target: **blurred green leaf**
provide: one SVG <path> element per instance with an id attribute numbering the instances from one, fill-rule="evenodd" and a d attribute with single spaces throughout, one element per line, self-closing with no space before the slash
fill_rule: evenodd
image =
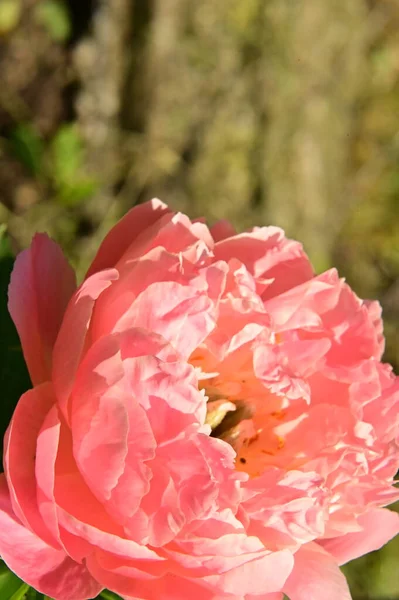
<path id="1" fill-rule="evenodd" d="M 0 333 L 1 337 L 0 354 L 0 384 L 2 391 L 2 408 L 0 412 L 0 439 L 2 439 L 9 423 L 15 407 L 22 393 L 31 387 L 30 380 L 23 356 L 18 334 L 9 314 L 7 306 L 8 298 L 7 294 L 10 277 L 14 261 L 3 226 L 0 232 Z M 1 443 L 0 448 L 0 470 L 2 470 L 2 456 L 3 448 Z M 3 596 L 0 592 L 0 599 L 3 600 Z"/>
<path id="2" fill-rule="evenodd" d="M 42 24 L 46 28 L 50 35 L 55 41 L 62 42 L 67 40 L 71 33 L 71 22 L 69 13 L 66 4 L 59 0 L 47 0 L 37 5 L 35 14 L 36 20 Z"/>
<path id="3" fill-rule="evenodd" d="M 68 206 L 73 206 L 88 197 L 95 191 L 97 184 L 94 180 L 82 174 L 84 163 L 84 146 L 76 126 L 70 125 L 64 125 L 57 133 L 52 142 L 52 164 L 51 177 L 53 178 L 61 203 Z"/>
<path id="4" fill-rule="evenodd" d="M 88 180 L 80 180 L 74 182 L 70 185 L 66 184 L 62 187 L 62 191 L 60 199 L 63 204 L 67 206 L 73 206 L 79 203 L 93 194 L 97 187 L 97 185 L 95 181 L 87 179 Z"/>
<path id="5" fill-rule="evenodd" d="M 21 0 L 2 0 L 0 3 L 0 34 L 4 34 L 9 32 L 13 30 L 18 24 L 21 14 Z"/>
<path id="6" fill-rule="evenodd" d="M 33 175 L 37 175 L 41 173 L 42 167 L 43 151 L 44 149 L 42 140 L 32 125 L 28 124 L 19 124 L 12 132 L 10 138 L 14 154 L 21 162 Z"/>
<path id="7" fill-rule="evenodd" d="M 52 147 L 55 171 L 55 177 L 60 181 L 64 181 L 73 178 L 76 174 L 82 163 L 83 145 L 77 128 L 73 125 L 63 125 L 58 131 L 52 142 Z"/>
<path id="8" fill-rule="evenodd" d="M 7 234 L 6 236 L 6 231 L 7 227 L 5 224 L 1 224 L 0 227 L 0 259 L 4 257 L 10 256 L 12 253 L 11 246 Z"/>

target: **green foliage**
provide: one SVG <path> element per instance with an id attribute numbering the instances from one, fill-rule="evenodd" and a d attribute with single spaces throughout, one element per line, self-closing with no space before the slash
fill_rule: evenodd
<path id="1" fill-rule="evenodd" d="M 83 174 L 84 154 L 84 147 L 80 136 L 77 127 L 73 125 L 64 125 L 58 131 L 51 143 L 51 175 L 61 203 L 67 206 L 72 206 L 79 203 L 93 193 L 96 187 L 96 182 L 92 179 Z"/>
<path id="2" fill-rule="evenodd" d="M 344 574 L 349 580 L 353 598 L 365 599 L 397 600 L 399 597 L 399 583 L 398 570 L 399 536 L 397 536 L 377 552 L 372 552 L 349 563 L 343 567 Z M 399 512 L 399 505 L 398 503 L 392 508 Z"/>
<path id="3" fill-rule="evenodd" d="M 42 171 L 43 155 L 44 147 L 43 142 L 34 127 L 28 123 L 21 123 L 14 128 L 11 134 L 11 143 L 14 154 L 32 175 L 39 175 Z"/>
<path id="4" fill-rule="evenodd" d="M 93 194 L 97 187 L 97 182 L 93 179 L 84 174 L 85 149 L 80 135 L 76 125 L 66 124 L 62 125 L 47 145 L 33 125 L 28 123 L 20 123 L 11 131 L 10 142 L 13 154 L 33 177 L 37 179 L 43 186 L 55 191 L 57 202 L 66 207 L 75 206 Z"/>
<path id="5" fill-rule="evenodd" d="M 0 34 L 5 34 L 13 30 L 17 25 L 19 21 L 21 14 L 21 0 L 2 0 L 0 3 Z"/>
<path id="6" fill-rule="evenodd" d="M 2 407 L 0 413 L 0 439 L 2 439 L 19 398 L 30 386 L 30 380 L 24 360 L 18 335 L 7 308 L 7 291 L 14 260 L 11 254 L 10 246 L 5 234 L 4 226 L 0 231 L 0 330 L 1 334 L 0 355 L 0 386 L 2 390 Z M 1 444 L 0 458 L 2 461 L 2 446 Z M 0 594 L 2 600 L 4 596 Z"/>
<path id="7" fill-rule="evenodd" d="M 103 590 L 97 598 L 99 600 L 120 600 L 120 596 L 119 596 L 116 594 L 107 590 Z"/>
<path id="8" fill-rule="evenodd" d="M 26 593 L 29 588 L 29 586 L 22 581 L 12 572 L 8 568 L 2 560 L 0 563 L 0 596 L 1 600 L 23 600 L 27 599 Z"/>
<path id="9" fill-rule="evenodd" d="M 42 24 L 47 30 L 54 41 L 61 42 L 65 41 L 70 37 L 71 31 L 71 22 L 69 13 L 66 4 L 59 0 L 45 0 L 37 5 L 35 13 L 36 20 Z"/>
<path id="10" fill-rule="evenodd" d="M 52 600 L 51 598 L 35 590 L 16 576 L 7 566 L 3 561 L 0 561 L 0 596 L 1 600 Z"/>

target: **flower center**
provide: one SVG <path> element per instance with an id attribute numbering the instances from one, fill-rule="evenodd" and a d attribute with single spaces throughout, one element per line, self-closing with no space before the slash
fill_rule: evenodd
<path id="1" fill-rule="evenodd" d="M 222 439 L 231 445 L 237 453 L 236 462 L 236 470 L 245 471 L 252 477 L 260 476 L 267 466 L 278 466 L 282 460 L 285 447 L 284 424 L 286 413 L 281 407 L 282 399 L 270 393 L 263 387 L 257 390 L 258 394 L 246 395 L 247 380 L 224 382 L 217 378 L 203 381 L 202 386 L 208 398 L 206 422 L 212 427 L 212 436 Z"/>

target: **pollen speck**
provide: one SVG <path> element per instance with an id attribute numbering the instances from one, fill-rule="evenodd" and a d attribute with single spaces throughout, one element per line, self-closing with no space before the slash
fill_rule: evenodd
<path id="1" fill-rule="evenodd" d="M 285 441 L 284 438 L 283 438 L 279 436 L 277 439 L 278 439 L 278 449 L 282 449 L 285 445 Z"/>
<path id="2" fill-rule="evenodd" d="M 271 413 L 271 416 L 279 420 L 281 420 L 285 418 L 286 414 L 286 412 L 282 410 L 280 411 L 276 411 Z"/>

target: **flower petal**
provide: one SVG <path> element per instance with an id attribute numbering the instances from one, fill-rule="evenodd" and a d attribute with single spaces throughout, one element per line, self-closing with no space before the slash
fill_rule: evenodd
<path id="1" fill-rule="evenodd" d="M 135 207 L 126 214 L 111 230 L 102 243 L 87 273 L 86 278 L 102 270 L 114 267 L 118 261 L 139 235 L 169 211 L 166 205 L 156 198 L 150 201 Z"/>
<path id="2" fill-rule="evenodd" d="M 130 310 L 119 320 L 113 331 L 122 331 L 134 327 L 142 327 L 159 334 L 169 341 L 176 350 L 182 357 L 187 358 L 200 343 L 204 340 L 214 327 L 213 304 L 204 292 L 197 290 L 194 286 L 184 285 L 172 281 L 154 283 L 141 293 L 132 305 Z"/>
<path id="3" fill-rule="evenodd" d="M 53 363 L 53 381 L 60 407 L 67 421 L 69 420 L 68 407 L 68 399 L 72 390 L 74 377 L 84 350 L 87 334 L 95 302 L 99 295 L 113 283 L 118 277 L 117 269 L 109 269 L 95 274 L 85 281 L 74 296 L 69 304 L 54 348 Z"/>
<path id="4" fill-rule="evenodd" d="M 74 272 L 68 263 L 58 245 L 45 234 L 37 234 L 33 239 L 31 247 L 19 254 L 16 260 L 9 288 L 9 300 L 8 307 L 19 334 L 25 358 L 32 381 L 35 385 L 50 379 L 53 348 L 67 304 L 76 287 Z"/>
<path id="5" fill-rule="evenodd" d="M 45 383 L 23 394 L 18 403 L 6 434 L 4 464 L 9 487 L 11 500 L 14 511 L 20 520 L 48 543 L 57 547 L 58 543 L 55 538 L 51 535 L 40 514 L 36 499 L 36 481 L 35 476 L 36 442 L 41 427 L 48 413 L 54 405 L 55 401 L 52 385 L 49 383 Z"/>
<path id="6" fill-rule="evenodd" d="M 0 555 L 9 567 L 13 571 L 26 582 L 40 592 L 58 600 L 84 600 L 95 597 L 103 588 L 90 574 L 85 566 L 75 562 L 62 551 L 54 549 L 28 529 L 21 524 L 13 512 L 4 475 L 0 475 Z"/>
<path id="7" fill-rule="evenodd" d="M 62 426 L 57 405 L 54 405 L 47 415 L 37 438 L 36 457 L 36 468 L 37 500 L 40 513 L 46 525 L 60 545 L 73 559 L 80 563 L 86 556 L 92 552 L 92 547 L 84 540 L 80 539 L 59 526 L 57 514 L 57 507 L 55 497 L 55 477 L 57 454 L 63 454 L 61 430 Z M 81 487 L 77 486 L 75 481 L 74 489 L 79 498 L 83 497 Z"/>
<path id="8" fill-rule="evenodd" d="M 280 550 L 244 563 L 238 567 L 229 571 L 219 574 L 203 577 L 203 581 L 209 584 L 215 585 L 219 589 L 231 594 L 256 594 L 260 593 L 266 594 L 281 590 L 289 575 L 293 566 L 293 558 L 291 552 L 287 550 Z M 311 600 L 309 596 L 306 600 Z M 296 600 L 294 597 L 290 600 Z M 340 600 L 344 600 L 343 596 Z"/>
<path id="9" fill-rule="evenodd" d="M 345 577 L 331 555 L 324 551 L 321 547 L 314 543 L 310 543 L 302 547 L 295 555 L 295 566 L 284 587 L 284 591 L 291 600 L 351 600 L 351 596 L 349 590 Z"/>
<path id="10" fill-rule="evenodd" d="M 332 555 L 337 560 L 338 564 L 344 564 L 349 561 L 380 548 L 399 533 L 399 514 L 387 509 L 373 509 L 358 518 L 358 523 L 363 527 L 362 531 L 350 533 L 339 537 L 320 541 L 321 546 Z"/>
<path id="11" fill-rule="evenodd" d="M 286 238 L 282 229 L 275 227 L 260 227 L 244 233 L 225 238 L 216 244 L 214 252 L 217 260 L 228 260 L 233 257 L 244 263 L 250 273 L 258 280 L 270 280 L 266 289 L 262 294 L 263 299 L 268 299 L 311 279 L 313 275 L 313 269 L 300 243 Z M 218 228 L 215 235 L 220 238 Z"/>

